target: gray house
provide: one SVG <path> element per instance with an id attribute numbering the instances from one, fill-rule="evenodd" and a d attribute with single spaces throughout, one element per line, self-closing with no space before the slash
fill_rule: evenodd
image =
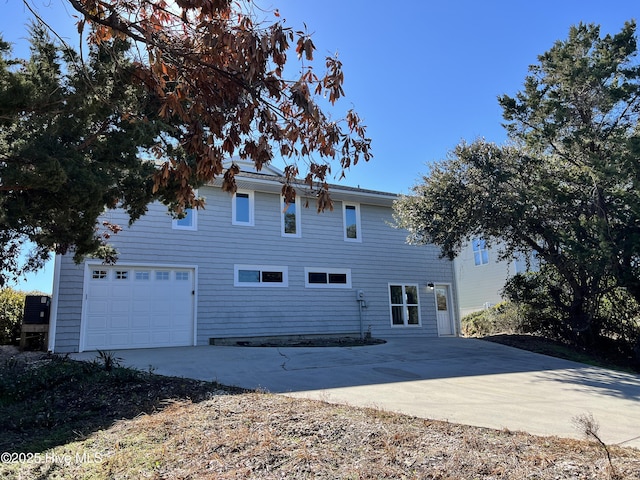
<path id="1" fill-rule="evenodd" d="M 300 187 L 297 202 L 286 208 L 281 196 L 282 172 L 271 166 L 257 172 L 245 163 L 239 162 L 243 172 L 237 177 L 238 191 L 233 195 L 222 191 L 220 182 L 200 188 L 198 195 L 206 198 L 206 209 L 189 211 L 185 219 L 173 220 L 162 204 L 150 204 L 148 214 L 110 239 L 119 254 L 118 264 L 109 266 L 90 259 L 77 266 L 69 255 L 56 257 L 49 348 L 55 352 L 217 344 L 258 337 L 333 335 L 361 335 L 369 332 L 376 338 L 455 335 L 459 332 L 454 290 L 454 271 L 452 262 L 438 258 L 438 249 L 432 246 L 412 246 L 405 243 L 406 232 L 391 227 L 393 194 L 341 186 L 330 188 L 335 210 L 316 214 L 314 198 L 305 198 L 305 189 Z M 107 213 L 104 219 L 126 226 L 129 218 L 118 210 Z"/>
<path id="2" fill-rule="evenodd" d="M 460 318 L 473 312 L 486 309 L 503 301 L 502 290 L 507 280 L 516 275 L 538 267 L 538 262 L 532 254 L 520 254 L 509 260 L 499 259 L 499 244 L 490 248 L 482 238 L 473 238 L 464 245 L 460 253 L 454 260 L 459 313 Z"/>

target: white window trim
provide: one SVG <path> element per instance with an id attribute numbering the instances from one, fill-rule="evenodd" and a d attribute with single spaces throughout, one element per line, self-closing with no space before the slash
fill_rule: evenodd
<path id="1" fill-rule="evenodd" d="M 281 236 L 284 237 L 295 238 L 299 238 L 302 236 L 301 227 L 301 211 L 299 198 L 297 195 L 294 202 L 295 211 L 296 233 L 293 234 L 285 232 L 285 213 L 286 215 L 285 206 L 286 208 L 284 197 L 280 195 L 280 206 L 281 228 Z"/>
<path id="2" fill-rule="evenodd" d="M 232 198 L 232 225 L 249 226 L 254 226 L 254 192 L 250 190 L 237 190 L 234 194 Z M 249 205 L 249 222 L 237 221 L 236 218 L 236 198 L 237 194 L 244 194 L 248 195 Z"/>
<path id="3" fill-rule="evenodd" d="M 489 250 L 486 244 L 486 240 L 484 243 L 484 248 L 480 248 L 479 247 L 477 251 L 474 244 L 477 241 L 484 241 L 480 238 L 475 238 L 471 240 L 472 254 L 474 261 L 474 267 L 481 267 L 489 264 L 490 262 L 489 254 Z M 480 254 L 480 263 L 476 263 L 475 258 L 476 252 Z M 487 262 L 483 262 L 483 252 L 486 252 Z"/>
<path id="4" fill-rule="evenodd" d="M 387 287 L 389 306 L 390 322 L 391 328 L 418 328 L 422 326 L 420 299 L 420 287 L 418 284 L 406 282 L 389 282 Z M 406 285 L 416 287 L 417 293 L 418 322 L 418 324 L 408 324 L 408 315 L 406 311 L 404 321 L 406 322 L 401 325 L 393 323 L 393 306 L 399 304 L 392 304 L 391 293 L 390 286 L 402 286 L 403 290 L 403 308 L 407 306 L 404 293 Z"/>
<path id="5" fill-rule="evenodd" d="M 269 288 L 288 287 L 288 266 L 257 265 L 234 265 L 234 287 L 252 287 Z M 282 282 L 239 282 L 239 270 L 257 270 L 261 272 L 265 271 L 276 272 L 282 272 L 283 280 Z"/>
<path id="6" fill-rule="evenodd" d="M 198 210 L 194 208 L 185 209 L 191 211 L 192 217 L 192 224 L 187 226 L 178 224 L 179 219 L 174 218 L 172 221 L 172 228 L 175 230 L 193 231 L 197 231 L 197 214 Z"/>
<path id="7" fill-rule="evenodd" d="M 143 281 L 146 282 L 150 282 L 151 280 L 151 269 L 134 269 L 134 272 L 133 277 L 134 281 L 139 282 Z"/>
<path id="8" fill-rule="evenodd" d="M 305 277 L 305 288 L 334 289 L 348 289 L 352 288 L 351 273 L 351 269 L 318 267 L 304 267 Z M 309 283 L 309 272 L 332 274 L 346 274 L 346 284 L 341 284 L 329 283 L 323 284 Z"/>
<path id="9" fill-rule="evenodd" d="M 352 202 L 342 202 L 343 218 L 343 230 L 344 240 L 348 242 L 355 242 L 362 243 L 362 235 L 360 209 L 360 204 Z M 349 238 L 347 235 L 347 230 L 346 207 L 351 206 L 355 207 L 356 221 L 356 230 L 357 238 Z"/>

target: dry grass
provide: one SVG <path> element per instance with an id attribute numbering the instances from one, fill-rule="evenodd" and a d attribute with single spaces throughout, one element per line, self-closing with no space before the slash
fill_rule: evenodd
<path id="1" fill-rule="evenodd" d="M 612 478 L 603 450 L 590 442 L 532 436 L 527 434 L 479 428 L 426 420 L 370 409 L 363 409 L 260 393 L 239 394 L 220 394 L 200 403 L 182 401 L 172 402 L 161 412 L 116 422 L 111 428 L 93 433 L 83 440 L 55 448 L 49 456 L 59 461 L 5 465 L 5 473 L 16 478 L 34 479 L 39 478 L 167 478 L 178 479 L 209 478 L 222 479 L 253 478 L 270 479 L 295 478 L 366 479 L 371 478 L 444 479 L 640 479 L 640 450 L 611 447 L 616 476 Z"/>
<path id="2" fill-rule="evenodd" d="M 16 456 L 0 463 L 0 478 L 31 479 L 167 479 L 245 479 L 324 479 L 525 479 L 529 480 L 596 479 L 640 479 L 640 450 L 608 446 L 613 472 L 603 447 L 594 442 L 532 436 L 525 433 L 493 430 L 415 418 L 374 409 L 364 409 L 223 387 L 217 384 L 165 377 L 118 368 L 106 373 L 100 365 L 55 360 L 36 354 L 19 354 L 13 349 L 2 347 L 0 357 L 0 449 Z"/>

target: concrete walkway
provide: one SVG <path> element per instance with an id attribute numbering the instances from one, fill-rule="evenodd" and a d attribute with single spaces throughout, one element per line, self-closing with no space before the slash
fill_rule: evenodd
<path id="1" fill-rule="evenodd" d="M 387 344 L 362 347 L 285 347 L 277 348 L 213 346 L 116 351 L 123 364 L 145 370 L 151 368 L 157 374 L 207 380 L 241 387 L 358 406 L 374 407 L 421 417 L 499 429 L 522 430 L 533 434 L 580 438 L 581 434 L 572 424 L 574 416 L 591 413 L 600 425 L 600 436 L 607 443 L 640 448 L 640 376 L 601 369 L 478 340 L 455 338 L 391 339 Z M 71 357 L 86 360 L 96 358 L 96 352 L 82 352 Z"/>

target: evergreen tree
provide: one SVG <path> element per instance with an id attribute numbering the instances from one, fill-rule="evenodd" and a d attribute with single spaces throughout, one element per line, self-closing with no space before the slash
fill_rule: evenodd
<path id="1" fill-rule="evenodd" d="M 534 252 L 542 264 L 539 272 L 511 283 L 510 293 L 533 303 L 532 292 L 537 292 L 555 305 L 560 317 L 575 331 L 594 339 L 602 333 L 603 325 L 599 310 L 603 297 L 621 287 L 640 301 L 640 162 L 640 68 L 638 64 L 634 22 L 628 22 L 619 34 L 601 37 L 598 26 L 581 24 L 571 28 L 567 40 L 558 42 L 531 67 L 523 89 L 514 98 L 506 95 L 499 98 L 510 139 L 509 145 L 500 146 L 480 140 L 458 145 L 448 159 L 435 164 L 410 196 L 401 199 L 395 207 L 398 225 L 409 230 L 412 242 L 439 244 L 443 255 L 454 258 L 469 238 L 480 237 L 499 247 L 502 258 L 509 259 L 519 252 Z"/>
<path id="2" fill-rule="evenodd" d="M 8 44 L 3 43 L 0 70 L 0 228 L 2 284 L 7 278 L 40 268 L 51 252 L 66 253 L 71 247 L 77 257 L 98 252 L 104 240 L 118 226 L 96 225 L 97 218 L 107 208 L 122 207 L 130 214 L 132 221 L 145 212 L 147 204 L 156 196 L 168 203 L 174 200 L 166 189 L 154 193 L 152 176 L 156 170 L 153 162 L 140 160 L 141 155 L 152 148 L 169 127 L 157 117 L 157 105 L 151 97 L 134 83 L 126 54 L 129 46 L 119 39 L 106 46 L 93 46 L 86 62 L 82 62 L 74 52 L 60 47 L 51 40 L 42 26 L 36 24 L 31 31 L 31 56 L 27 61 L 10 60 Z M 29 241 L 35 246 L 31 252 L 22 252 Z M 21 254 L 27 254 L 24 264 L 19 259 Z"/>

